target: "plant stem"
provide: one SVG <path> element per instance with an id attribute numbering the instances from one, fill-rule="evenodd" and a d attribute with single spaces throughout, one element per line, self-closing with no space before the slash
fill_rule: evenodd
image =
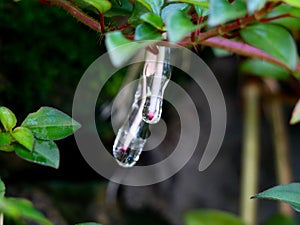
<path id="1" fill-rule="evenodd" d="M 261 50 L 245 43 L 238 42 L 222 38 L 216 37 L 212 37 L 202 42 L 201 44 L 207 46 L 221 48 L 244 56 L 256 58 L 268 61 L 269 62 L 276 64 L 292 72 L 293 72 L 286 64 L 272 56 Z M 300 72 L 300 64 L 298 61 L 295 71 Z"/>
<path id="2" fill-rule="evenodd" d="M 255 13 L 255 15 L 247 16 L 232 23 L 222 26 L 218 26 L 212 29 L 202 33 L 198 37 L 197 44 L 209 46 L 216 47 L 231 51 L 240 55 L 253 57 L 265 60 L 278 65 L 293 72 L 290 67 L 289 69 L 284 63 L 262 51 L 251 46 L 241 43 L 235 42 L 228 40 L 216 37 L 220 34 L 225 34 L 230 31 L 238 29 L 256 21 L 260 21 L 264 15 L 280 4 L 281 3 L 269 3 L 268 7 L 267 7 Z M 66 0 L 47 0 L 52 4 L 58 6 L 62 8 L 80 21 L 96 31 L 99 32 L 104 31 L 103 22 L 102 25 L 97 21 L 90 17 L 75 6 L 70 2 Z M 179 45 L 185 46 L 192 44 L 189 37 L 180 42 Z M 295 71 L 300 73 L 300 64 L 298 61 L 297 67 Z M 245 51 L 241 47 L 249 46 Z"/>
<path id="3" fill-rule="evenodd" d="M 243 98 L 245 103 L 244 110 L 244 115 L 243 142 L 242 163 L 241 186 L 241 216 L 247 225 L 256 225 L 257 202 L 250 199 L 250 197 L 257 193 L 258 189 L 258 177 L 259 155 L 259 117 L 260 89 L 256 83 L 247 83 L 243 90 Z"/>
<path id="4" fill-rule="evenodd" d="M 100 23 L 90 17 L 83 12 L 78 8 L 68 1 L 66 0 L 49 0 L 52 4 L 60 7 L 69 13 L 76 18 L 81 22 L 88 26 L 92 29 L 97 30 L 95 31 L 101 32 L 101 29 L 105 29 L 101 27 Z"/>
<path id="5" fill-rule="evenodd" d="M 281 100 L 278 98 L 273 97 L 269 102 L 268 107 L 269 111 L 268 111 L 270 118 L 272 127 L 274 147 L 275 147 L 275 159 L 277 178 L 279 184 L 286 184 L 292 182 L 292 171 L 291 166 L 288 140 L 284 117 Z M 265 79 L 265 84 L 266 82 L 268 88 L 274 96 L 280 92 L 279 86 L 276 80 L 272 79 Z M 289 216 L 293 215 L 293 211 L 289 205 L 285 203 L 280 203 L 280 210 L 282 214 Z"/>

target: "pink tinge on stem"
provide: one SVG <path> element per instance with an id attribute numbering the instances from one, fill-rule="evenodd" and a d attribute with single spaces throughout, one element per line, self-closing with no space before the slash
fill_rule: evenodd
<path id="1" fill-rule="evenodd" d="M 123 151 L 121 152 L 126 152 L 127 150 L 128 149 L 124 146 L 123 145 L 121 149 Z"/>
<path id="2" fill-rule="evenodd" d="M 153 112 L 149 112 L 147 116 L 149 120 L 152 120 L 154 117 L 154 113 Z"/>

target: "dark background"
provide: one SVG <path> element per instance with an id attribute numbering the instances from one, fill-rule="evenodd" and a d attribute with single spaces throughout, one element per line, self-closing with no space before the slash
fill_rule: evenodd
<path id="1" fill-rule="evenodd" d="M 127 187 L 110 183 L 91 169 L 83 159 L 72 136 L 58 142 L 61 154 L 60 168 L 57 170 L 25 162 L 12 153 L 0 153 L 0 175 L 7 185 L 7 196 L 27 197 L 56 224 L 72 224 L 85 221 L 97 221 L 106 224 L 182 224 L 182 215 L 187 209 L 202 208 L 213 208 L 230 211 L 238 214 L 239 194 L 240 157 L 242 133 L 242 103 L 240 95 L 241 85 L 245 78 L 238 73 L 238 65 L 241 59 L 235 55 L 216 59 L 210 49 L 200 49 L 200 55 L 208 64 L 215 74 L 224 92 L 228 114 L 228 123 L 226 136 L 221 151 L 213 165 L 206 172 L 198 173 L 197 168 L 209 130 L 209 124 L 205 123 L 201 128 L 203 135 L 199 144 L 199 150 L 188 164 L 175 176 L 162 183 L 146 187 Z M 73 95 L 80 78 L 91 63 L 99 56 L 105 52 L 104 44 L 97 33 L 84 26 L 62 10 L 55 7 L 43 5 L 37 1 L 22 1 L 18 2 L 8 1 L 0 1 L 0 104 L 10 108 L 16 115 L 20 124 L 27 114 L 36 110 L 41 106 L 51 106 L 71 115 Z M 262 121 L 260 190 L 276 185 L 273 156 L 271 129 L 267 121 L 264 117 Z M 209 114 L 206 101 L 198 86 L 177 72 L 172 79 L 180 83 L 191 95 L 201 116 L 200 120 L 205 121 Z M 299 126 L 288 127 L 293 155 L 292 160 L 296 181 L 300 179 L 299 167 L 300 157 Z M 124 77 L 123 72 L 109 82 L 99 100 L 98 110 L 101 111 L 114 97 Z M 276 212 L 276 203 L 268 201 L 260 201 L 259 219 L 263 220 Z M 114 137 L 107 118 L 97 124 L 105 130 L 103 138 L 108 147 L 112 144 Z M 176 118 L 171 108 L 166 104 L 163 118 L 167 121 L 168 127 L 176 129 Z M 156 158 L 155 153 L 146 153 L 141 159 L 142 163 Z M 286 125 L 292 109 L 292 105 L 285 105 Z M 156 151 L 163 151 L 165 146 L 161 145 Z M 11 220 L 6 219 L 6 224 L 14 224 Z"/>

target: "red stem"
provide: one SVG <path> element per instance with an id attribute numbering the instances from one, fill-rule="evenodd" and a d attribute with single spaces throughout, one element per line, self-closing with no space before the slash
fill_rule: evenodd
<path id="1" fill-rule="evenodd" d="M 212 37 L 200 43 L 207 46 L 220 48 L 239 54 L 244 56 L 256 58 L 268 61 L 269 62 L 276 64 L 292 72 L 294 71 L 286 65 L 286 64 L 270 55 L 263 51 L 247 44 L 226 39 L 216 37 Z M 300 73 L 300 63 L 298 62 L 297 66 L 295 70 L 295 71 Z"/>
<path id="2" fill-rule="evenodd" d="M 268 3 L 265 8 L 255 13 L 255 15 L 251 16 L 246 15 L 245 17 L 227 25 L 223 26 L 218 26 L 212 29 L 200 34 L 196 44 L 200 44 L 208 46 L 221 48 L 242 55 L 250 57 L 258 58 L 278 65 L 290 71 L 292 70 L 285 64 L 279 60 L 260 50 L 252 46 L 242 43 L 215 37 L 221 33 L 226 33 L 230 31 L 238 29 L 256 21 L 265 20 L 261 18 L 267 13 L 280 4 L 280 3 Z M 99 22 L 91 18 L 79 9 L 66 0 L 48 0 L 49 2 L 62 8 L 68 12 L 80 21 L 98 32 L 103 31 L 104 27 L 104 22 L 102 22 L 102 27 Z M 188 37 L 177 44 L 185 46 L 191 44 L 189 37 Z M 300 73 L 300 62 L 298 62 L 295 71 Z M 134 35 L 126 35 L 127 38 L 132 40 L 134 39 Z M 272 19 L 278 19 L 277 17 Z M 122 29 L 122 27 L 119 28 Z"/>
<path id="3" fill-rule="evenodd" d="M 269 18 L 263 18 L 258 21 L 262 22 L 268 22 L 282 18 L 290 17 L 294 17 L 292 15 L 287 13 L 288 14 L 284 14 L 277 16 Z"/>
<path id="4" fill-rule="evenodd" d="M 101 31 L 101 25 L 95 20 L 91 18 L 83 12 L 78 8 L 73 5 L 69 2 L 65 0 L 49 0 L 49 2 L 60 7 L 69 13 L 83 23 L 90 27 L 90 28 L 95 30 L 99 32 Z"/>
<path id="5" fill-rule="evenodd" d="M 100 21 L 101 31 L 104 35 L 105 31 L 104 16 L 101 12 L 100 12 L 99 11 Z"/>

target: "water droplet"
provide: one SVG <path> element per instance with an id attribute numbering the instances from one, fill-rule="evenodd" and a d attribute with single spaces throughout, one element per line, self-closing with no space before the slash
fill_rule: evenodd
<path id="1" fill-rule="evenodd" d="M 158 123 L 161 117 L 164 91 L 169 81 L 171 76 L 170 55 L 170 48 L 163 46 L 157 46 L 159 52 L 156 54 L 150 51 L 147 51 L 146 56 L 146 61 L 144 67 L 143 74 L 143 78 L 146 83 L 146 100 L 144 105 L 143 114 L 143 119 L 146 123 L 153 124 Z"/>

